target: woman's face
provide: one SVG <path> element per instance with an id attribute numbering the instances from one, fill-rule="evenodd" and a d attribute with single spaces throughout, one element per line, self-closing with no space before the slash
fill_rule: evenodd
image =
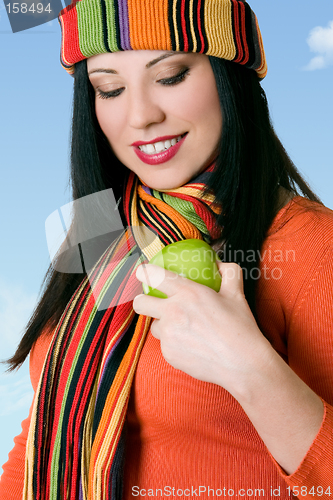
<path id="1" fill-rule="evenodd" d="M 97 55 L 90 57 L 87 62 L 89 78 L 95 90 L 95 108 L 98 121 L 114 153 L 124 165 L 137 174 L 144 183 L 155 189 L 169 189 L 178 187 L 186 183 L 206 168 L 216 157 L 222 130 L 222 116 L 215 79 L 208 57 L 201 54 L 164 51 L 134 50 Z"/>

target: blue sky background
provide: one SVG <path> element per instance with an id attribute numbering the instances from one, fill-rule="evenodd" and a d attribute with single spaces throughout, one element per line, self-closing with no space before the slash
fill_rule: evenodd
<path id="1" fill-rule="evenodd" d="M 0 359 L 6 358 L 13 353 L 35 304 L 42 280 L 50 261 L 47 248 L 44 225 L 48 216 L 59 207 L 70 201 L 70 193 L 68 188 L 69 134 L 73 80 L 61 67 L 59 62 L 60 40 L 60 28 L 57 20 L 13 35 L 5 10 L 4 3 L 0 2 L 0 158 L 1 172 L 0 195 L 1 238 L 0 255 Z M 333 168 L 332 153 L 333 131 L 333 0 L 278 0 L 251 0 L 250 4 L 257 15 L 263 36 L 269 70 L 263 86 L 267 94 L 275 129 L 296 165 L 326 206 L 333 209 Z M 17 373 L 8 375 L 0 367 L 0 465 L 7 461 L 7 454 L 13 446 L 13 437 L 21 432 L 20 423 L 28 414 L 32 396 L 27 363 Z"/>

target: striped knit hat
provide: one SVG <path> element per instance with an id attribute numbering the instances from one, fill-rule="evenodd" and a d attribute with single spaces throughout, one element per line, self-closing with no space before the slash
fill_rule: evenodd
<path id="1" fill-rule="evenodd" d="M 256 17 L 248 4 L 241 0 L 73 0 L 71 4 L 61 11 L 58 17 L 62 29 L 61 63 L 68 73 L 73 75 L 75 70 L 74 64 L 96 54 L 126 50 L 165 50 L 187 52 L 196 52 L 221 58 L 241 64 L 256 71 L 261 80 L 267 75 L 267 65 L 261 35 Z"/>

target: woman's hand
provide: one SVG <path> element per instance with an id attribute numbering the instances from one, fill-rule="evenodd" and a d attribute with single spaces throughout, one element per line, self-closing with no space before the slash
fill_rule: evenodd
<path id="1" fill-rule="evenodd" d="M 133 304 L 134 310 L 138 313 L 155 318 L 151 326 L 151 334 L 160 340 L 162 353 L 167 362 L 197 379 L 218 384 L 226 389 L 237 398 L 245 391 L 250 377 L 261 363 L 269 362 L 269 353 L 272 348 L 259 329 L 244 295 L 243 286 L 242 269 L 237 264 L 217 262 L 222 276 L 222 284 L 218 293 L 211 289 L 172 272 L 151 264 L 138 266 L 136 275 L 138 279 L 165 293 L 169 298 L 163 299 L 142 294 L 135 297 Z"/>
<path id="2" fill-rule="evenodd" d="M 138 266 L 137 278 L 167 294 L 167 300 L 146 295 L 139 295 L 134 299 L 133 306 L 137 313 L 153 317 L 151 333 L 160 340 L 162 352 L 165 358 L 174 368 L 179 369 L 200 380 L 217 384 L 225 388 L 238 400 L 272 455 L 288 474 L 293 474 L 313 441 L 321 425 L 324 412 L 322 401 L 296 374 L 282 359 L 259 330 L 243 292 L 242 270 L 236 263 L 217 263 L 222 277 L 222 284 L 218 293 L 207 287 L 151 264 Z"/>

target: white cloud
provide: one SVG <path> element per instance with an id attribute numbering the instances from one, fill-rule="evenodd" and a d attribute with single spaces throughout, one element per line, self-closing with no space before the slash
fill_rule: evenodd
<path id="1" fill-rule="evenodd" d="M 2 358 L 13 353 L 22 335 L 24 329 L 36 304 L 37 297 L 37 293 L 30 293 L 24 290 L 22 286 L 18 285 L 13 285 L 5 282 L 4 280 L 0 279 L 0 357 Z"/>
<path id="2" fill-rule="evenodd" d="M 329 22 L 328 27 L 324 27 L 318 26 L 312 29 L 307 40 L 309 46 L 311 51 L 317 54 L 316 56 L 312 58 L 308 64 L 304 69 L 310 71 L 321 69 L 325 68 L 333 64 L 333 20 Z"/>
<path id="3" fill-rule="evenodd" d="M 28 377 L 22 377 L 18 380 L 12 381 L 12 375 L 7 376 L 3 374 L 1 377 L 0 392 L 0 402 L 1 400 L 0 413 L 1 417 L 15 414 L 18 411 L 22 409 L 28 409 L 31 404 L 33 396 L 33 391 Z"/>

